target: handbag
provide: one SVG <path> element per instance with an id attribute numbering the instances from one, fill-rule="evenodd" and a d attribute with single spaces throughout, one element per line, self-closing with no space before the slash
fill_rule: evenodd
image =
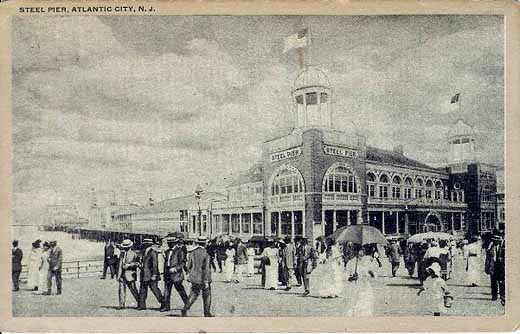
<path id="1" fill-rule="evenodd" d="M 268 257 L 264 257 L 263 259 L 264 265 L 271 265 L 271 262 L 269 258 Z"/>

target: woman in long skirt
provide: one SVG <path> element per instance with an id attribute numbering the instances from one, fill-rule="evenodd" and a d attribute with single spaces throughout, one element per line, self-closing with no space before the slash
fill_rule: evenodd
<path id="1" fill-rule="evenodd" d="M 43 286 L 39 286 L 39 271 L 41 256 L 40 240 L 36 240 L 38 241 L 33 242 L 29 260 L 28 271 L 28 281 L 27 285 L 30 290 L 34 290 L 43 289 Z"/>
<path id="2" fill-rule="evenodd" d="M 348 316 L 372 316 L 374 312 L 375 298 L 373 289 L 370 281 L 376 277 L 374 263 L 370 255 L 365 255 L 365 251 L 362 247 L 358 253 L 357 259 L 354 259 L 347 264 L 347 272 L 350 274 L 348 279 L 347 288 L 348 292 L 346 292 L 348 298 L 352 303 L 348 311 Z"/>
<path id="3" fill-rule="evenodd" d="M 248 258 L 247 269 L 248 277 L 250 277 L 254 275 L 254 264 L 255 256 L 256 254 L 252 244 L 249 244 L 246 251 L 247 257 Z"/>
<path id="4" fill-rule="evenodd" d="M 274 243 L 272 243 L 263 250 L 262 257 L 264 258 L 265 268 L 265 272 L 266 276 L 264 288 L 270 290 L 276 290 L 278 283 L 278 263 L 279 265 L 278 256 L 278 248 L 274 247 Z"/>
<path id="5" fill-rule="evenodd" d="M 50 246 L 48 242 L 44 242 L 43 245 L 43 249 L 40 255 L 39 265 L 38 280 L 39 291 L 37 292 L 40 294 L 44 293 L 46 290 L 48 271 L 49 273 L 49 264 L 48 260 L 49 256 L 49 252 Z"/>
<path id="6" fill-rule="evenodd" d="M 225 266 L 225 270 L 226 278 L 225 282 L 231 282 L 233 276 L 235 264 L 235 250 L 232 243 L 229 243 L 225 253 L 226 255 Z"/>
<path id="7" fill-rule="evenodd" d="M 318 290 L 319 296 L 323 298 L 335 298 L 341 295 L 344 289 L 345 272 L 344 269 L 342 256 L 342 252 L 337 245 L 330 245 L 330 255 L 324 264 L 318 264 L 318 267 L 313 271 L 313 275 L 311 275 L 311 278 L 317 281 L 310 286 L 317 286 Z"/>
<path id="8" fill-rule="evenodd" d="M 473 287 L 481 285 L 480 277 L 481 271 L 481 241 L 475 238 L 474 242 L 464 247 L 464 281 L 465 285 L 471 286 Z"/>

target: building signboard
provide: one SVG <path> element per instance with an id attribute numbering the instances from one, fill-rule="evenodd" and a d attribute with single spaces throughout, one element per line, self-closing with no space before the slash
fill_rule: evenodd
<path id="1" fill-rule="evenodd" d="M 351 157 L 356 157 L 357 155 L 357 151 L 351 149 L 334 146 L 324 145 L 324 151 L 326 154 L 338 156 Z"/>
<path id="2" fill-rule="evenodd" d="M 458 164 L 450 166 L 451 172 L 453 174 L 462 173 L 466 173 L 468 172 L 468 168 L 466 163 L 465 165 L 464 163 L 462 164 Z"/>
<path id="3" fill-rule="evenodd" d="M 271 162 L 275 162 L 299 156 L 302 152 L 301 147 L 296 147 L 290 149 L 270 154 L 270 160 Z"/>

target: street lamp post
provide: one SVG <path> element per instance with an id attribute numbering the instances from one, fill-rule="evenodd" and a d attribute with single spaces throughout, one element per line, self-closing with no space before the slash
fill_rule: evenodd
<path id="1" fill-rule="evenodd" d="M 195 190 L 195 197 L 198 203 L 198 226 L 197 231 L 198 229 L 198 234 L 201 235 L 201 226 L 202 228 L 201 216 L 202 212 L 200 206 L 201 194 L 202 196 L 203 191 L 202 187 L 199 185 L 198 184 Z"/>

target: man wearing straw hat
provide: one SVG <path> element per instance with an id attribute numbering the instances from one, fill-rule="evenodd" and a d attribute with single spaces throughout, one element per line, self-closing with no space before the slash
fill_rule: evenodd
<path id="1" fill-rule="evenodd" d="M 497 230 L 492 237 L 492 242 L 489 246 L 486 252 L 485 272 L 490 276 L 492 299 L 494 301 L 498 299 L 498 294 L 500 294 L 501 303 L 505 306 L 505 243 L 501 234 Z"/>
<path id="2" fill-rule="evenodd" d="M 170 311 L 171 293 L 172 287 L 175 287 L 185 305 L 188 301 L 188 296 L 182 283 L 184 279 L 183 269 L 186 261 L 186 256 L 180 244 L 180 239 L 173 237 L 169 237 L 165 239 L 169 249 L 165 251 L 164 272 L 164 279 L 165 283 L 164 288 L 164 303 L 161 312 Z"/>
<path id="3" fill-rule="evenodd" d="M 137 254 L 132 250 L 133 242 L 126 238 L 121 245 L 121 253 L 119 259 L 119 264 L 116 276 L 119 283 L 118 298 L 119 296 L 119 306 L 121 309 L 125 309 L 126 295 L 127 286 L 137 303 L 139 302 L 139 294 L 136 285 L 136 273 L 138 262 Z"/>
<path id="4" fill-rule="evenodd" d="M 187 272 L 188 270 L 188 280 L 192 285 L 188 301 L 185 305 L 181 312 L 182 316 L 186 316 L 188 311 L 196 300 L 197 300 L 201 291 L 202 291 L 204 315 L 206 317 L 213 317 L 210 311 L 211 303 L 211 268 L 209 262 L 210 261 L 209 256 L 205 248 L 207 240 L 205 237 L 199 237 L 196 241 L 197 245 L 190 253 L 188 257 Z"/>
<path id="5" fill-rule="evenodd" d="M 164 300 L 162 294 L 158 286 L 158 281 L 160 280 L 160 276 L 158 264 L 158 254 L 153 248 L 153 243 L 152 239 L 147 238 L 142 241 L 145 248 L 141 264 L 140 286 L 139 293 L 139 302 L 138 309 L 142 310 L 146 309 L 146 302 L 149 287 L 163 308 Z"/>

